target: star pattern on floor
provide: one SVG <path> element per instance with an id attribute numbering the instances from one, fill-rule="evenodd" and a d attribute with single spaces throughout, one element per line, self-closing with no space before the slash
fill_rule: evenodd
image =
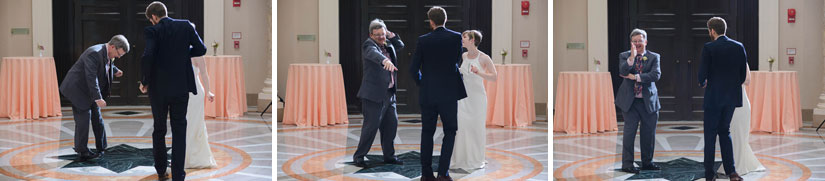
<path id="1" fill-rule="evenodd" d="M 58 156 L 57 158 L 63 160 L 71 160 L 72 162 L 62 167 L 63 168 L 93 167 L 98 166 L 105 168 L 114 172 L 119 173 L 141 166 L 154 166 L 154 158 L 152 148 L 146 148 L 142 149 L 133 147 L 125 144 L 120 144 L 116 146 L 107 148 L 104 155 L 97 158 L 84 161 L 74 161 L 79 156 L 76 154 Z M 172 147 L 166 147 L 167 153 Z M 171 159 L 171 155 L 167 155 L 167 159 Z M 91 151 L 97 152 L 96 148 Z"/>
<path id="2" fill-rule="evenodd" d="M 367 163 L 367 167 L 361 169 L 355 172 L 356 174 L 369 173 L 388 172 L 392 172 L 403 176 L 412 179 L 421 176 L 421 156 L 420 152 L 415 151 L 412 151 L 401 154 L 395 156 L 405 164 L 401 165 L 393 164 L 388 164 L 384 163 L 383 155 L 367 155 L 365 161 Z M 438 170 L 438 165 L 440 156 L 432 155 L 432 166 L 433 170 Z M 345 164 L 354 165 L 354 162 L 348 162 Z"/>
<path id="3" fill-rule="evenodd" d="M 121 111 L 119 112 L 115 112 L 115 114 L 124 115 L 128 116 L 131 115 L 139 114 L 142 112 L 128 111 Z"/>
<path id="4" fill-rule="evenodd" d="M 680 180 L 695 180 L 700 178 L 704 178 L 705 169 L 704 168 L 703 162 L 699 162 L 689 159 L 683 157 L 665 162 L 653 162 L 661 168 L 661 170 L 641 170 L 641 172 L 630 177 L 626 179 L 629 180 L 653 179 Z M 714 162 L 714 170 L 718 170 L 722 163 L 723 162 Z M 636 162 L 637 165 L 642 165 L 642 162 Z"/>

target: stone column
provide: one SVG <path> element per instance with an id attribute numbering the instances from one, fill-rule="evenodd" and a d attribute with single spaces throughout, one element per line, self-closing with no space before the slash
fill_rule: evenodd
<path id="1" fill-rule="evenodd" d="M 258 93 L 258 97 L 257 106 L 258 112 L 263 112 L 265 108 L 266 108 L 268 104 L 272 103 L 272 55 L 267 62 L 267 71 L 266 78 L 264 82 L 264 88 Z M 268 35 L 267 42 L 269 42 L 267 45 L 267 50 L 272 53 L 272 37 Z M 269 23 L 266 27 L 271 31 L 272 23 L 272 18 L 271 13 L 267 13 L 267 19 Z M 270 113 L 273 109 L 277 109 L 277 104 L 273 103 L 273 105 L 266 111 Z M 272 2 L 266 4 L 272 9 Z"/>
<path id="2" fill-rule="evenodd" d="M 825 122 L 825 74 L 823 74 L 823 87 L 821 91 L 821 93 L 819 97 L 819 102 L 813 112 L 812 121 L 813 125 L 812 126 L 816 127 L 820 125 L 824 120 Z M 823 31 L 823 64 L 823 70 L 825 70 L 825 27 L 822 27 Z M 825 21 L 825 10 L 821 13 L 823 13 L 823 18 L 820 19 L 824 21 Z"/>

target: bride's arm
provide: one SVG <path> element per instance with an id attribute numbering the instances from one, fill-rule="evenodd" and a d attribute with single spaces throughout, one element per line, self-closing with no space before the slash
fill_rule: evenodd
<path id="1" fill-rule="evenodd" d="M 495 68 L 495 66 L 492 62 L 491 58 L 487 55 L 483 54 L 479 60 L 479 64 L 481 65 L 481 70 L 479 70 L 477 74 L 479 75 L 486 80 L 495 81 L 497 80 L 497 72 Z"/>
<path id="2" fill-rule="evenodd" d="M 195 66 L 200 70 L 200 74 L 201 82 L 204 88 L 205 95 L 208 97 L 212 95 L 210 83 L 210 79 L 208 74 L 207 67 L 205 61 L 203 57 L 199 57 L 194 59 L 193 64 Z"/>
<path id="3" fill-rule="evenodd" d="M 750 75 L 750 71 L 749 66 L 746 62 L 746 78 L 744 83 L 743 84 L 743 85 L 748 86 L 750 82 L 751 77 Z"/>

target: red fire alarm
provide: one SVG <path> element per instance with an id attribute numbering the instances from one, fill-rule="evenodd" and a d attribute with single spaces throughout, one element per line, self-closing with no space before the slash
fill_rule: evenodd
<path id="1" fill-rule="evenodd" d="M 237 49 L 239 48 L 239 41 L 234 41 L 234 48 Z"/>
<path id="2" fill-rule="evenodd" d="M 788 8 L 788 23 L 795 23 L 795 19 L 796 11 L 794 8 L 790 8 L 789 10 Z"/>
<path id="3" fill-rule="evenodd" d="M 233 0 L 233 7 L 240 7 L 241 5 L 241 0 Z"/>
<path id="4" fill-rule="evenodd" d="M 789 64 L 793 65 L 794 63 L 794 57 L 793 56 L 789 56 Z"/>
<path id="5" fill-rule="evenodd" d="M 529 13 L 529 8 L 530 4 L 529 1 L 525 1 L 527 0 L 521 2 L 521 14 L 524 15 L 528 15 Z"/>
<path id="6" fill-rule="evenodd" d="M 527 57 L 528 53 L 528 50 L 527 49 L 523 49 L 522 52 L 522 57 Z"/>

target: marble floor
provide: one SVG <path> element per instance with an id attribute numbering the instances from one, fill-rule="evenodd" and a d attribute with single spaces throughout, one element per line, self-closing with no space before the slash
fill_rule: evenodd
<path id="1" fill-rule="evenodd" d="M 417 115 L 400 115 L 400 121 L 395 142 L 396 155 L 406 163 L 402 166 L 394 165 L 377 165 L 371 164 L 370 168 L 362 168 L 351 165 L 352 157 L 360 136 L 361 120 L 360 116 L 351 116 L 349 124 L 312 128 L 300 127 L 278 124 L 277 133 L 277 180 L 420 180 L 420 144 L 421 124 Z M 486 132 L 486 158 L 488 163 L 485 169 L 469 170 L 450 170 L 453 179 L 484 180 L 548 180 L 548 126 L 546 121 L 537 121 L 531 126 L 520 128 L 506 128 L 495 126 L 488 126 Z M 367 158 L 381 158 L 380 136 L 376 136 L 375 141 Z M 440 125 L 436 132 L 434 156 L 438 156 L 443 133 Z M 547 119 L 541 117 L 537 119 Z"/>
<path id="2" fill-rule="evenodd" d="M 0 119 L 0 180 L 157 180 L 151 154 L 153 123 L 149 106 L 111 106 L 103 109 L 103 114 L 108 142 L 107 154 L 100 158 L 84 162 L 74 162 L 75 153 L 73 147 L 74 123 L 70 108 L 63 108 L 63 116 L 30 120 L 16 120 Z M 207 118 L 206 123 L 210 144 L 218 166 L 210 169 L 187 169 L 187 179 L 212 180 L 272 180 L 272 139 L 271 114 L 266 114 L 262 117 L 257 113 L 251 112 L 237 118 Z M 89 146 L 94 149 L 94 134 L 90 133 Z M 171 147 L 171 130 L 167 135 L 167 146 Z"/>
<path id="3" fill-rule="evenodd" d="M 670 173 L 666 174 L 658 171 L 644 171 L 639 175 L 616 171 L 621 165 L 621 145 L 622 131 L 604 133 L 570 135 L 559 132 L 553 133 L 553 178 L 557 180 L 619 180 L 643 178 L 654 180 L 691 180 L 700 178 L 705 175 L 692 175 L 690 170 L 678 173 Z M 758 160 L 766 167 L 766 171 L 749 173 L 742 176 L 745 180 L 825 180 L 825 134 L 825 130 L 820 130 L 820 133 L 814 132 L 815 128 L 805 127 L 798 132 L 785 134 L 757 133 L 752 133 L 749 142 Z M 691 165 L 701 173 L 703 167 L 697 164 L 703 161 L 703 152 L 704 146 L 702 122 L 698 121 L 686 122 L 668 122 L 662 121 L 658 123 L 655 142 L 654 162 L 658 162 L 659 166 L 666 165 L 682 166 Z M 640 161 L 639 138 L 637 135 L 636 140 L 636 162 Z M 717 142 L 717 152 L 716 161 L 720 164 L 719 148 Z M 624 129 L 620 123 L 619 131 Z"/>

